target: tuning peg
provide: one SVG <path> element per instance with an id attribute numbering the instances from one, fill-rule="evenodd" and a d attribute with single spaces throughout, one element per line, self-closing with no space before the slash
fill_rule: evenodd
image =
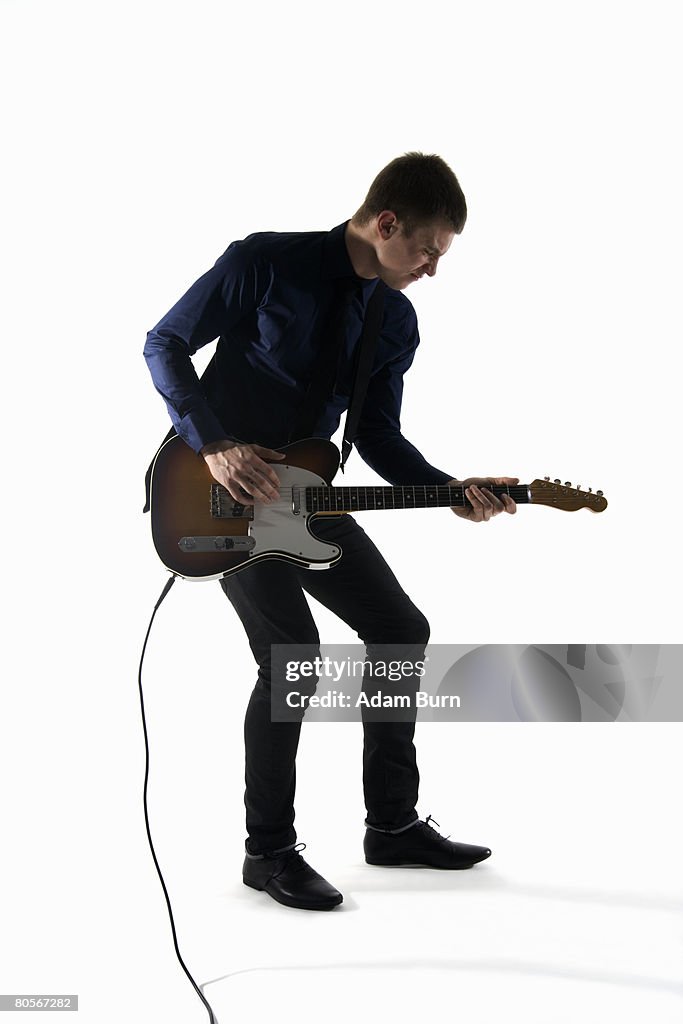
<path id="1" fill-rule="evenodd" d="M 546 481 L 550 481 L 550 477 L 549 476 L 545 476 L 544 479 Z"/>
<path id="2" fill-rule="evenodd" d="M 603 491 L 601 490 L 597 490 L 596 494 L 598 495 L 596 496 L 603 496 Z"/>
<path id="3" fill-rule="evenodd" d="M 570 481 L 566 481 L 564 486 L 571 487 L 571 483 Z"/>
<path id="4" fill-rule="evenodd" d="M 559 484 L 561 483 L 561 480 L 559 478 L 555 478 L 554 481 L 554 483 Z"/>
<path id="5" fill-rule="evenodd" d="M 590 486 L 588 489 L 589 494 L 590 493 L 592 493 L 592 489 Z"/>
<path id="6" fill-rule="evenodd" d="M 577 486 L 577 490 L 581 491 L 582 486 L 583 485 L 579 484 Z"/>

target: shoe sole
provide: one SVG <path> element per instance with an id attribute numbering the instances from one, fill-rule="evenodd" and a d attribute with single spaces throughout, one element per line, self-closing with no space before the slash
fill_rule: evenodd
<path id="1" fill-rule="evenodd" d="M 481 862 L 478 860 L 470 863 L 459 865 L 432 865 L 428 864 L 403 861 L 398 862 L 378 861 L 369 859 L 365 857 L 366 863 L 372 866 L 392 867 L 397 868 L 401 867 L 414 868 L 430 868 L 438 870 L 464 870 L 472 868 L 476 864 Z"/>
<path id="2" fill-rule="evenodd" d="M 295 909 L 299 909 L 315 911 L 330 911 L 343 902 L 343 895 L 339 893 L 339 899 L 335 898 L 325 903 L 306 904 L 295 901 L 290 901 L 277 895 L 267 887 L 260 887 L 250 882 L 243 878 L 243 884 L 257 891 L 266 893 L 275 901 L 282 905 Z"/>

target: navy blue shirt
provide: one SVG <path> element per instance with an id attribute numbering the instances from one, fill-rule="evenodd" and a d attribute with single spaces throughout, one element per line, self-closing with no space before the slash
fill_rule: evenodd
<path id="1" fill-rule="evenodd" d="M 175 430 L 197 452 L 207 443 L 229 438 L 276 448 L 285 445 L 306 393 L 318 352 L 329 327 L 327 320 L 341 278 L 355 278 L 358 288 L 349 313 L 334 391 L 311 434 L 329 439 L 335 433 L 349 401 L 355 357 L 367 303 L 379 279 L 362 279 L 355 274 L 345 243 L 346 222 L 327 232 L 284 233 L 262 232 L 232 243 L 208 272 L 201 276 L 148 334 L 144 352 L 156 389 L 166 402 Z M 382 477 L 393 485 L 444 483 L 454 475 L 432 467 L 400 431 L 400 414 L 404 373 L 411 366 L 419 340 L 416 315 L 411 302 L 398 290 L 386 288 L 383 320 L 367 393 L 354 442 L 362 458 Z M 209 376 L 201 384 L 190 359 L 197 349 L 219 338 Z"/>

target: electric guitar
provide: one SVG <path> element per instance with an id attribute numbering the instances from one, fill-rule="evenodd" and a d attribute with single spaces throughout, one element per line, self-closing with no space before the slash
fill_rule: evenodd
<path id="1" fill-rule="evenodd" d="M 270 504 L 245 505 L 236 501 L 225 488 L 214 480 L 205 462 L 177 435 L 162 444 L 151 467 L 150 504 L 153 541 L 161 561 L 173 574 L 189 580 L 219 579 L 268 558 L 278 558 L 309 569 L 326 569 L 341 559 L 342 549 L 315 536 L 310 527 L 317 517 L 381 509 L 408 509 L 468 505 L 462 486 L 430 485 L 334 487 L 330 486 L 339 466 L 339 452 L 332 442 L 314 437 L 277 449 L 286 453 L 286 461 L 270 464 L 280 479 L 280 499 Z M 488 487 L 495 495 L 509 494 L 517 504 L 532 503 L 572 511 L 582 508 L 601 513 L 608 505 L 601 491 L 585 492 L 547 477 L 529 484 Z"/>

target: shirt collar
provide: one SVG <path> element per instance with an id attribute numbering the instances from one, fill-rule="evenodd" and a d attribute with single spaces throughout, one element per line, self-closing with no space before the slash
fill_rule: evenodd
<path id="1" fill-rule="evenodd" d="M 330 230 L 323 241 L 322 274 L 322 279 L 331 279 L 345 277 L 352 279 L 364 288 L 372 286 L 372 291 L 380 278 L 363 278 L 356 274 L 349 256 L 345 241 L 345 231 L 348 220 Z"/>

